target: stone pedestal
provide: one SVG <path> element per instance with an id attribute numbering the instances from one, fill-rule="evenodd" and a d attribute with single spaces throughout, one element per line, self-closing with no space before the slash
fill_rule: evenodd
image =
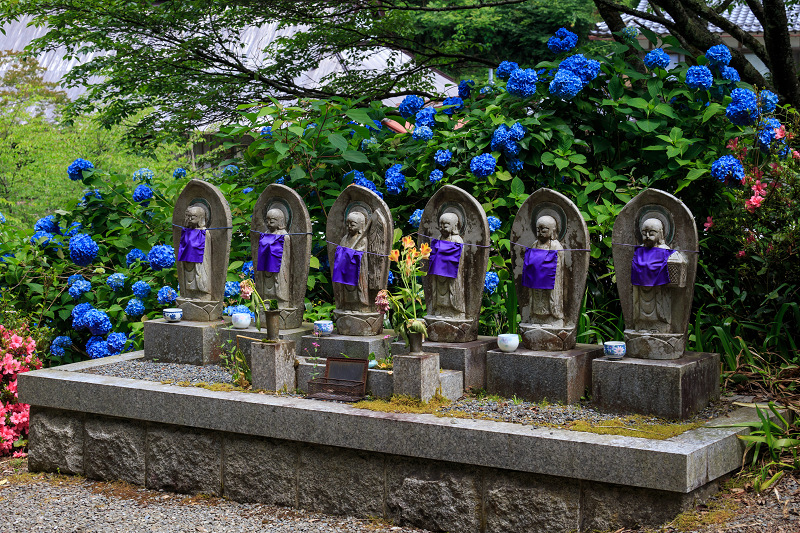
<path id="1" fill-rule="evenodd" d="M 720 397 L 720 355 L 713 353 L 686 352 L 682 358 L 671 360 L 660 360 L 625 358 L 618 360 L 611 360 L 604 357 L 596 359 L 592 366 L 592 382 L 593 400 L 600 408 L 620 412 L 648 414 L 671 419 L 684 419 L 690 417 L 704 408 L 712 401 Z"/>
<path id="2" fill-rule="evenodd" d="M 216 321 L 222 318 L 223 314 L 223 302 L 219 301 L 208 301 L 188 299 L 179 297 L 176 302 L 178 307 L 183 310 L 183 321 L 195 321 L 199 322 Z"/>
<path id="3" fill-rule="evenodd" d="M 395 355 L 393 359 L 394 393 L 422 399 L 425 402 L 429 401 L 440 387 L 439 370 L 439 353 L 424 353 L 419 355 Z"/>
<path id="4" fill-rule="evenodd" d="M 563 352 L 537 351 L 522 349 L 507 353 L 497 350 L 489 350 L 486 356 L 487 392 L 507 397 L 516 396 L 528 401 L 540 401 L 545 399 L 552 402 L 577 403 L 592 385 L 592 361 L 603 355 L 603 347 L 598 345 L 578 344 L 573 349 Z"/>
<path id="5" fill-rule="evenodd" d="M 576 343 L 577 327 L 555 327 L 543 326 L 521 323 L 519 326 L 523 345 L 530 350 L 540 350 L 561 352 L 572 349 Z"/>
<path id="6" fill-rule="evenodd" d="M 333 320 L 337 331 L 344 335 L 359 336 L 371 336 L 380 334 L 383 330 L 384 315 L 380 313 L 365 313 L 349 311 L 341 311 L 337 309 L 333 313 Z"/>
<path id="7" fill-rule="evenodd" d="M 497 341 L 495 337 L 488 337 L 482 336 L 472 342 L 458 343 L 436 342 L 427 340 L 423 341 L 423 352 L 439 353 L 440 368 L 459 371 L 463 373 L 463 387 L 467 389 L 483 389 L 486 385 L 486 364 L 487 350 L 497 349 Z M 404 341 L 392 342 L 392 353 L 401 355 L 409 353 Z"/>
<path id="8" fill-rule="evenodd" d="M 219 335 L 221 330 L 225 325 L 223 321 L 207 322 L 200 322 L 184 321 L 172 323 L 166 322 L 163 318 L 145 321 L 143 330 L 145 351 L 147 358 L 161 362 L 179 363 L 201 365 L 214 364 L 219 362 L 219 356 L 221 351 Z"/>
<path id="9" fill-rule="evenodd" d="M 388 357 L 390 344 L 395 333 L 387 329 L 382 335 L 357 336 L 334 334 L 326 336 L 303 335 L 297 355 L 304 357 L 347 357 L 355 359 L 369 359 L 369 353 L 375 353 L 375 359 L 383 359 Z M 320 347 L 313 346 L 314 342 Z"/>
<path id="10" fill-rule="evenodd" d="M 251 346 L 251 359 L 252 385 L 254 389 L 262 389 L 272 391 L 294 391 L 296 387 L 296 375 L 294 366 L 295 358 L 295 341 L 278 341 L 276 342 L 253 342 Z"/>
<path id="11" fill-rule="evenodd" d="M 238 337 L 238 346 L 247 360 L 248 364 L 252 367 L 251 356 L 251 343 L 255 342 L 267 340 L 267 331 L 264 326 L 260 330 L 253 326 L 243 329 L 233 328 L 227 320 L 225 326 L 219 330 L 219 337 L 220 345 L 226 348 L 229 344 L 235 347 Z M 304 323 L 299 328 L 279 330 L 279 340 L 284 341 L 295 341 L 295 355 L 301 343 L 302 337 L 310 333 L 313 329 L 313 325 L 308 323 Z"/>
<path id="12" fill-rule="evenodd" d="M 667 333 L 655 333 L 638 331 L 626 329 L 624 332 L 627 349 L 627 356 L 637 358 L 661 360 L 672 360 L 680 358 L 684 354 L 687 335 L 683 334 Z"/>

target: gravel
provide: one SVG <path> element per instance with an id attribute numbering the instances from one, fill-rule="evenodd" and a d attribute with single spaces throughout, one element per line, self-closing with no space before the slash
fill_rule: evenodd
<path id="1" fill-rule="evenodd" d="M 174 385 L 180 382 L 188 382 L 194 384 L 204 382 L 209 384 L 216 383 L 232 384 L 233 380 L 230 372 L 224 368 L 216 365 L 201 366 L 186 364 L 162 363 L 140 360 L 129 360 L 87 369 L 82 372 L 120 378 L 137 379 L 158 382 L 169 382 Z"/>

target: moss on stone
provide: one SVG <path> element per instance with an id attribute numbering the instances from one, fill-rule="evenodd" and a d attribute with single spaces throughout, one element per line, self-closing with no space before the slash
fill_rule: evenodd
<path id="1" fill-rule="evenodd" d="M 402 395 L 393 395 L 389 400 L 377 399 L 358 402 L 352 405 L 356 408 L 382 412 L 425 414 L 437 414 L 438 409 L 443 406 L 450 404 L 450 400 L 440 395 L 438 390 L 435 396 L 428 402 L 423 402 L 422 400 Z"/>
<path id="2" fill-rule="evenodd" d="M 573 421 L 563 429 L 609 435 L 615 435 L 637 437 L 658 440 L 664 440 L 701 426 L 704 422 L 680 423 L 667 422 L 660 424 L 656 424 L 646 421 L 642 416 L 634 415 L 603 421 L 593 424 L 584 420 Z"/>

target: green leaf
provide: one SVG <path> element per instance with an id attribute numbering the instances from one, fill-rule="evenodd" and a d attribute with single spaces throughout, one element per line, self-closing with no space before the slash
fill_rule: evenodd
<path id="1" fill-rule="evenodd" d="M 502 181 L 508 181 L 512 180 L 512 176 L 511 175 L 508 171 L 504 170 L 500 171 L 498 171 L 494 174 L 497 178 L 498 179 Z"/>
<path id="2" fill-rule="evenodd" d="M 551 152 L 544 152 L 541 157 L 541 163 L 548 166 L 552 166 L 555 158 L 555 155 Z"/>
<path id="3" fill-rule="evenodd" d="M 367 124 L 372 125 L 372 118 L 368 114 L 366 109 L 362 108 L 355 108 L 347 111 L 346 115 L 355 121 L 365 125 Z"/>
<path id="4" fill-rule="evenodd" d="M 706 109 L 703 115 L 702 122 L 704 123 L 711 119 L 718 112 L 721 107 L 719 104 L 711 103 Z"/>
<path id="5" fill-rule="evenodd" d="M 649 133 L 655 131 L 661 125 L 661 121 L 646 119 L 638 120 L 637 119 L 636 124 L 641 130 Z"/>
<path id="6" fill-rule="evenodd" d="M 347 140 L 341 135 L 337 133 L 329 133 L 328 138 L 329 142 L 334 146 L 341 152 L 345 152 L 349 146 Z"/>
<path id="7" fill-rule="evenodd" d="M 309 264 L 310 268 L 312 268 L 319 269 L 320 265 L 320 261 L 318 257 L 312 255 L 310 258 L 310 262 Z"/>
<path id="8" fill-rule="evenodd" d="M 303 178 L 307 175 L 305 171 L 302 167 L 298 166 L 294 166 L 290 171 L 289 174 L 293 180 L 298 180 Z"/>
<path id="9" fill-rule="evenodd" d="M 587 195 L 603 187 L 603 183 L 602 182 L 592 181 L 585 187 L 584 191 Z"/>
<path id="10" fill-rule="evenodd" d="M 518 177 L 514 177 L 511 183 L 511 190 L 512 194 L 519 195 L 523 195 L 525 192 L 525 187 L 523 181 Z"/>
<path id="11" fill-rule="evenodd" d="M 660 103 L 655 107 L 655 111 L 660 114 L 672 118 L 678 118 L 671 106 L 665 103 Z"/>
<path id="12" fill-rule="evenodd" d="M 369 163 L 369 159 L 361 152 L 353 150 L 346 150 L 342 155 L 345 160 L 355 163 Z"/>
<path id="13" fill-rule="evenodd" d="M 560 170 L 562 170 L 568 166 L 569 166 L 569 161 L 565 159 L 561 158 L 557 158 L 556 160 L 555 158 L 555 163 L 556 167 Z"/>
<path id="14" fill-rule="evenodd" d="M 645 110 L 649 109 L 650 104 L 642 98 L 635 97 L 633 98 L 626 99 L 625 103 L 626 103 L 632 107 Z"/>

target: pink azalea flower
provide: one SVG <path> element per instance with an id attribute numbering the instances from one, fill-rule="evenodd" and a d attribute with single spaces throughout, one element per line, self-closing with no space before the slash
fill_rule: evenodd
<path id="1" fill-rule="evenodd" d="M 737 258 L 744 258 L 746 255 L 745 251 L 743 250 L 741 250 L 736 254 Z"/>
<path id="2" fill-rule="evenodd" d="M 726 147 L 731 150 L 734 151 L 737 149 L 739 140 L 738 137 L 735 138 L 729 141 Z"/>
<path id="3" fill-rule="evenodd" d="M 15 334 L 13 334 L 10 339 L 9 349 L 15 350 L 22 346 L 23 341 L 22 337 L 19 336 Z"/>
<path id="4" fill-rule="evenodd" d="M 754 214 L 756 208 L 760 207 L 763 201 L 763 197 L 757 195 L 753 195 L 750 199 L 745 202 L 745 206 L 747 211 Z"/>
<path id="5" fill-rule="evenodd" d="M 712 228 L 714 224 L 712 217 L 713 216 L 709 216 L 708 215 L 707 220 L 704 224 L 704 231 L 706 231 L 706 232 Z"/>
<path id="6" fill-rule="evenodd" d="M 782 124 L 779 128 L 775 128 L 774 132 L 775 134 L 775 139 L 781 139 L 785 137 L 786 135 L 785 127 Z"/>
<path id="7" fill-rule="evenodd" d="M 27 453 L 21 451 L 17 451 L 11 456 L 14 458 L 23 458 L 27 457 Z"/>
<path id="8" fill-rule="evenodd" d="M 796 151 L 798 150 L 794 150 L 793 149 L 792 154 L 793 159 L 800 159 L 800 152 Z"/>
<path id="9" fill-rule="evenodd" d="M 767 188 L 766 186 L 761 184 L 760 180 L 757 180 L 753 186 L 751 188 L 753 191 L 755 196 L 764 196 L 766 192 Z"/>

